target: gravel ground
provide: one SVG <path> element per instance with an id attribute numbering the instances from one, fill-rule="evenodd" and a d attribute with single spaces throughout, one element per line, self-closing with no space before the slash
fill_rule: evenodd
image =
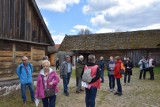
<path id="1" fill-rule="evenodd" d="M 151 81 L 152 80 L 148 80 L 149 76 L 149 72 L 147 72 L 147 79 L 145 80 L 138 80 L 139 74 L 138 69 L 134 69 L 133 71 L 133 75 L 131 78 L 131 84 L 129 85 L 125 85 L 124 87 L 123 78 L 121 80 L 123 95 L 121 96 L 117 96 L 108 90 L 109 89 L 108 84 L 108 78 L 109 77 L 105 76 L 105 81 L 101 86 L 97 93 L 96 103 L 96 107 L 160 107 L 160 74 L 156 74 L 155 76 L 155 80 Z M 70 95 L 68 97 L 63 94 L 63 88 L 62 79 L 60 82 L 59 86 L 59 90 L 60 90 L 57 96 L 57 102 L 56 107 L 85 107 L 85 93 L 84 91 L 79 94 L 76 93 L 76 89 L 75 84 L 76 86 L 75 80 L 76 79 L 72 77 L 70 81 L 69 87 L 69 91 Z M 0 97 L 0 107 L 22 107 L 22 102 L 21 98 L 20 91 L 16 91 L 10 95 L 4 97 Z M 26 107 L 35 107 L 35 104 L 30 102 L 29 92 L 27 92 L 27 98 L 28 98 Z M 42 107 L 42 103 L 41 101 L 39 107 Z M 160 70 L 160 69 L 158 70 L 159 72 Z M 117 87 L 114 88 L 117 89 Z"/>
<path id="2" fill-rule="evenodd" d="M 109 77 L 105 76 L 105 81 L 102 85 L 101 83 L 101 89 L 98 90 L 96 101 L 96 107 L 160 107 L 160 75 L 156 75 L 155 78 L 155 80 L 148 80 L 149 76 L 149 72 L 147 72 L 147 79 L 145 80 L 140 80 L 138 79 L 139 75 L 139 72 L 135 70 L 134 69 L 133 75 L 131 78 L 131 84 L 129 85 L 124 85 L 123 81 L 123 77 L 121 80 L 123 95 L 121 96 L 117 96 L 112 93 L 114 92 L 111 92 L 107 89 L 109 89 L 108 84 L 108 78 Z M 76 94 L 75 80 L 76 79 L 72 78 L 69 85 L 69 91 L 70 95 L 67 97 L 63 95 L 62 80 L 61 81 L 59 87 L 60 87 L 60 91 L 57 97 L 57 107 L 85 107 L 85 93 L 83 92 L 79 94 Z M 114 88 L 117 89 L 117 87 Z"/>

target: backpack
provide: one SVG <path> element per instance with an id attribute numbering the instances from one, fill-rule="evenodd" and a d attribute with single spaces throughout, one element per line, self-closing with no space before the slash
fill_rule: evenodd
<path id="1" fill-rule="evenodd" d="M 146 67 L 144 61 L 142 61 L 142 68 L 145 69 Z"/>
<path id="2" fill-rule="evenodd" d="M 20 75 L 22 71 L 22 66 L 20 66 Z M 30 69 L 32 70 L 31 64 L 29 64 Z"/>
<path id="3" fill-rule="evenodd" d="M 82 81 L 87 82 L 85 83 L 90 83 L 93 77 L 91 75 L 91 68 L 89 68 L 86 66 L 85 65 L 86 69 L 84 69 L 84 72 L 82 76 Z"/>
<path id="4" fill-rule="evenodd" d="M 155 65 L 156 64 L 156 60 L 154 58 L 152 61 L 152 65 Z"/>
<path id="5" fill-rule="evenodd" d="M 125 74 L 125 67 L 123 63 L 121 63 L 120 75 L 121 74 Z"/>

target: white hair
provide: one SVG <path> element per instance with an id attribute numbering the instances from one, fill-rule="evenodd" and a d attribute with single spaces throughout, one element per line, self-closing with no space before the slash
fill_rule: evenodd
<path id="1" fill-rule="evenodd" d="M 81 55 L 77 58 L 82 61 L 84 59 L 83 55 Z"/>
<path id="2" fill-rule="evenodd" d="M 50 66 L 50 61 L 47 60 L 43 60 L 42 64 L 43 68 L 46 63 Z"/>

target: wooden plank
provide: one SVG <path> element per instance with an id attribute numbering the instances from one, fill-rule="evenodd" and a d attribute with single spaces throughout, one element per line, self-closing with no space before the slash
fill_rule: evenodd
<path id="1" fill-rule="evenodd" d="M 37 55 L 33 54 L 32 58 L 33 56 L 33 60 L 42 60 L 42 58 L 46 55 L 42 54 L 35 54 Z"/>
<path id="2" fill-rule="evenodd" d="M 12 57 L 13 53 L 12 51 L 1 51 L 0 49 L 0 57 Z"/>
<path id="3" fill-rule="evenodd" d="M 7 68 L 5 69 L 10 68 L 11 68 L 13 64 L 12 62 L 0 62 L 0 66 L 1 64 L 0 69 L 3 68 Z"/>
<path id="4" fill-rule="evenodd" d="M 0 69 L 0 75 L 9 74 L 10 75 L 14 73 L 15 71 L 12 70 L 12 68 L 8 68 L 6 69 Z"/>
<path id="5" fill-rule="evenodd" d="M 35 66 L 41 66 L 42 61 L 31 61 L 31 63 Z"/>
<path id="6" fill-rule="evenodd" d="M 11 57 L 0 57 L 0 62 L 12 62 L 13 58 Z"/>
<path id="7" fill-rule="evenodd" d="M 7 51 L 12 51 L 13 46 L 12 42 L 11 42 L 0 40 L 0 50 Z"/>
<path id="8" fill-rule="evenodd" d="M 31 52 L 29 51 L 16 51 L 15 54 L 17 56 L 22 56 L 20 57 L 25 56 L 31 56 Z"/>
<path id="9" fill-rule="evenodd" d="M 30 51 L 31 49 L 31 45 L 29 44 L 21 43 L 17 43 L 16 46 L 16 51 Z"/>
<path id="10" fill-rule="evenodd" d="M 41 54 L 45 54 L 45 51 L 43 50 L 39 50 L 33 49 L 32 52 L 34 54 L 38 54 L 36 53 Z"/>
<path id="11" fill-rule="evenodd" d="M 33 49 L 41 50 L 45 50 L 45 47 L 43 46 L 33 46 Z"/>

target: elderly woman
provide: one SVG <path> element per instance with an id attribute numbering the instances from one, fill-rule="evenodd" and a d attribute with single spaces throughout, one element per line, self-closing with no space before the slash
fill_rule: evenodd
<path id="1" fill-rule="evenodd" d="M 35 93 L 36 98 L 41 99 L 42 99 L 43 105 L 43 107 L 55 107 L 56 97 L 56 96 L 58 92 L 58 88 L 59 78 L 56 72 L 57 71 L 52 70 L 50 67 L 50 62 L 48 60 L 44 60 L 42 63 L 43 69 L 41 69 L 37 79 L 36 95 Z M 46 90 L 50 90 L 50 94 L 47 95 L 46 93 L 49 92 Z"/>
<path id="2" fill-rule="evenodd" d="M 83 71 L 82 72 L 82 76 L 83 74 L 85 69 L 91 69 L 91 76 L 93 77 L 90 83 L 88 83 L 88 87 L 85 88 L 86 97 L 85 95 L 85 97 L 86 107 L 95 107 L 95 102 L 97 91 L 97 89 L 100 89 L 100 73 L 98 65 L 95 64 L 95 55 L 92 55 L 92 54 L 88 56 L 88 61 L 87 66 L 86 64 Z"/>

